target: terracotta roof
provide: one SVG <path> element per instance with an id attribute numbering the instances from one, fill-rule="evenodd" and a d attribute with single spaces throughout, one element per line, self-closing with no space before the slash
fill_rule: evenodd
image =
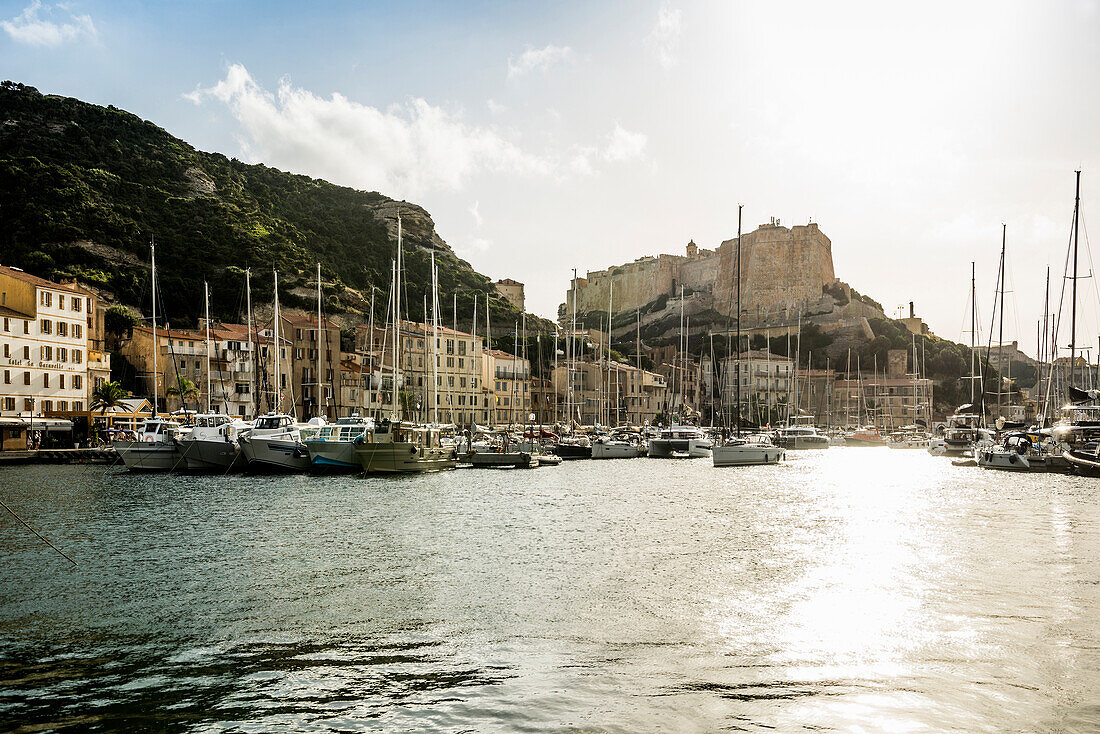
<path id="1" fill-rule="evenodd" d="M 525 359 L 501 350 L 493 349 L 491 350 L 486 350 L 487 354 L 496 358 L 501 358 L 511 360 L 522 360 Z"/>
<path id="2" fill-rule="evenodd" d="M 165 330 L 158 327 L 157 332 L 158 338 L 162 337 L 178 339 L 205 341 L 205 332 L 194 331 L 190 330 Z M 152 327 L 136 326 L 132 330 L 143 332 L 152 335 Z"/>
<path id="3" fill-rule="evenodd" d="M 47 288 L 55 290 L 63 290 L 73 292 L 81 292 L 71 285 L 61 284 L 46 280 L 17 269 L 6 266 L 0 265 L 0 273 L 35 286 Z"/>
<path id="4" fill-rule="evenodd" d="M 284 322 L 298 326 L 317 326 L 317 319 L 315 315 L 305 316 L 298 316 L 281 314 L 281 318 Z M 324 319 L 324 328 L 327 329 L 337 326 L 329 319 Z"/>

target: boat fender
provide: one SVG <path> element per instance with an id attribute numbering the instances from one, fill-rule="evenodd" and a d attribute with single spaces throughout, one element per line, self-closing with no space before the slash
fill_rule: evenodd
<path id="1" fill-rule="evenodd" d="M 418 452 L 417 451 L 416 447 L 410 447 L 410 454 L 414 455 Z"/>
<path id="2" fill-rule="evenodd" d="M 1011 463 L 1015 464 L 1018 460 L 1018 455 L 1016 454 L 1010 454 L 1008 458 L 1009 458 L 1010 463 Z"/>
<path id="3" fill-rule="evenodd" d="M 147 442 L 150 443 L 154 441 L 153 436 L 149 435 L 145 435 L 143 438 L 143 442 Z"/>

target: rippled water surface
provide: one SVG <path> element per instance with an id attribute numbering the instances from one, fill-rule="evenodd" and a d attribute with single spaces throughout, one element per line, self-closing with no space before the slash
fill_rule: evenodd
<path id="1" fill-rule="evenodd" d="M 912 450 L 838 448 L 794 454 L 781 466 L 714 469 L 709 460 L 576 462 L 532 471 L 458 471 L 410 478 L 137 476 L 101 467 L 0 468 L 0 498 L 80 564 L 74 568 L 6 513 L 0 519 L 0 729 L 523 731 L 639 731 L 1096 732 L 1100 726 L 1100 480 L 982 471 Z"/>

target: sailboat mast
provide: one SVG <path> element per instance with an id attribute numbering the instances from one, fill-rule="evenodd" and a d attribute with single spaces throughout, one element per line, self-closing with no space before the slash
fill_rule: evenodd
<path id="1" fill-rule="evenodd" d="M 613 280 L 609 287 L 608 327 L 607 332 L 607 341 L 605 353 L 607 363 L 606 367 L 607 371 L 607 377 L 604 392 L 605 400 L 607 404 L 606 413 L 606 420 L 609 425 L 611 421 L 611 401 L 608 395 L 611 387 L 611 360 L 610 356 L 612 328 L 613 294 Z"/>
<path id="2" fill-rule="evenodd" d="M 574 377 L 576 366 L 576 306 L 577 284 L 577 271 L 574 267 L 573 275 L 570 351 L 569 358 L 569 382 L 567 400 L 567 409 L 569 412 L 569 420 L 570 432 L 572 435 L 573 409 L 573 405 L 575 397 L 574 392 Z"/>
<path id="3" fill-rule="evenodd" d="M 738 232 L 736 254 L 736 286 L 737 308 L 736 348 L 735 397 L 735 435 L 740 437 L 741 399 L 741 325 L 740 321 L 741 311 L 741 248 L 742 226 L 742 214 L 743 204 L 738 204 Z"/>
<path id="4" fill-rule="evenodd" d="M 206 356 L 206 378 L 207 386 L 206 413 L 212 412 L 211 406 L 212 390 L 211 385 L 212 385 L 210 368 L 211 362 L 211 351 L 212 347 L 211 342 L 209 305 L 209 290 L 208 283 L 204 280 L 204 297 Z"/>
<path id="5" fill-rule="evenodd" d="M 1006 224 L 1002 223 L 1002 248 L 1000 266 L 1000 286 L 999 303 L 1000 313 L 998 338 L 999 342 L 999 355 L 998 366 L 1002 369 L 1005 361 L 1004 356 L 1003 323 L 1004 317 L 1005 271 Z M 998 375 L 999 379 L 998 392 L 998 414 L 1003 417 L 1003 410 L 1004 376 L 999 368 Z"/>
<path id="6" fill-rule="evenodd" d="M 278 295 L 278 275 L 277 271 L 273 270 L 274 278 L 274 319 L 273 323 L 274 347 L 274 372 L 275 404 L 272 412 L 280 412 L 282 407 L 280 355 L 281 349 L 279 298 Z"/>
<path id="7" fill-rule="evenodd" d="M 439 331 L 438 318 L 439 314 L 438 303 L 438 289 L 436 269 L 433 250 L 430 261 L 431 271 L 432 299 L 432 364 L 433 386 L 432 423 L 438 423 L 439 391 L 439 379 L 438 375 L 439 357 Z"/>
<path id="8" fill-rule="evenodd" d="M 1075 365 L 1076 335 L 1077 291 L 1078 267 L 1078 240 L 1079 218 L 1080 182 L 1081 171 L 1077 170 L 1076 176 L 1075 201 L 1073 219 L 1073 264 L 1071 322 L 1071 336 L 1070 347 L 1071 357 L 1069 365 L 1071 382 Z"/>
<path id="9" fill-rule="evenodd" d="M 156 320 L 156 279 L 155 256 L 155 238 L 151 238 L 151 284 L 152 302 L 153 366 L 153 387 L 154 397 L 152 409 L 153 416 L 155 417 L 157 413 L 157 407 L 159 400 L 159 374 L 157 360 L 157 355 L 159 348 L 157 341 Z"/>
<path id="10" fill-rule="evenodd" d="M 396 420 L 398 394 L 397 387 L 397 372 L 399 368 L 400 344 L 401 287 L 402 245 L 403 230 L 400 211 L 397 215 L 398 234 L 396 258 L 394 268 L 394 334 L 393 357 L 393 399 L 392 410 Z"/>
<path id="11" fill-rule="evenodd" d="M 246 268 L 246 328 L 247 332 L 249 360 L 256 376 L 254 380 L 253 397 L 253 407 L 252 414 L 254 418 L 257 412 L 260 387 L 257 366 L 258 363 L 254 349 L 252 329 L 252 315 L 250 281 L 250 268 Z"/>
<path id="12" fill-rule="evenodd" d="M 970 402 L 972 406 L 975 399 L 976 365 L 976 350 L 977 346 L 976 337 L 976 289 L 975 262 L 972 260 L 972 278 L 971 301 L 971 363 L 970 386 Z"/>

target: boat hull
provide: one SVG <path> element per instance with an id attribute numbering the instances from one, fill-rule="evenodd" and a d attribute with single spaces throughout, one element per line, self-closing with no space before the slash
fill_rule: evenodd
<path id="1" fill-rule="evenodd" d="M 465 460 L 475 468 L 536 468 L 539 464 L 538 459 L 527 452 L 475 452 L 467 456 Z"/>
<path id="2" fill-rule="evenodd" d="M 709 441 L 703 442 L 696 439 L 677 439 L 655 438 L 650 441 L 648 454 L 649 458 L 705 458 L 711 456 L 712 448 Z"/>
<path id="3" fill-rule="evenodd" d="M 612 444 L 594 443 L 591 448 L 591 459 L 600 459 L 637 458 L 643 455 L 641 447 L 633 444 Z"/>
<path id="4" fill-rule="evenodd" d="M 367 442 L 356 447 L 355 452 L 356 459 L 365 473 L 411 473 L 437 471 L 453 469 L 457 466 L 457 455 L 453 447 L 444 448 L 440 447 L 427 448 L 404 442 L 390 443 L 379 443 Z"/>
<path id="5" fill-rule="evenodd" d="M 356 459 L 355 450 L 357 445 L 349 441 L 336 441 L 306 440 L 304 443 L 308 451 L 312 467 L 317 470 L 334 471 L 361 471 L 362 467 Z"/>
<path id="6" fill-rule="evenodd" d="M 180 452 L 189 471 L 211 471 L 226 472 L 237 466 L 243 467 L 246 461 L 242 458 L 239 445 L 233 442 L 221 440 L 198 440 L 178 441 Z"/>
<path id="7" fill-rule="evenodd" d="M 738 445 L 715 446 L 712 450 L 713 466 L 718 467 L 755 465 L 776 464 L 785 456 L 785 447 L 769 446 L 761 444 L 743 444 Z"/>
<path id="8" fill-rule="evenodd" d="M 570 460 L 577 459 L 588 459 L 592 457 L 592 448 L 588 446 L 569 444 L 558 444 L 552 447 L 552 452 L 556 455 L 564 459 Z"/>
<path id="9" fill-rule="evenodd" d="M 803 436 L 781 437 L 776 441 L 784 448 L 790 450 L 817 450 L 829 448 L 830 442 L 829 437 L 821 435 L 822 436 Z"/>
<path id="10" fill-rule="evenodd" d="M 1096 477 L 1100 476 L 1100 456 L 1077 450 L 1068 450 L 1063 452 L 1063 458 L 1074 473 L 1085 476 Z"/>
<path id="11" fill-rule="evenodd" d="M 240 441 L 242 453 L 247 460 L 249 469 L 255 471 L 281 471 L 298 472 L 307 470 L 310 465 L 309 452 L 297 440 L 285 438 L 242 437 Z"/>
<path id="12" fill-rule="evenodd" d="M 174 444 L 131 441 L 113 441 L 112 446 L 119 455 L 127 469 L 134 471 L 169 471 L 185 467 L 178 449 Z"/>

